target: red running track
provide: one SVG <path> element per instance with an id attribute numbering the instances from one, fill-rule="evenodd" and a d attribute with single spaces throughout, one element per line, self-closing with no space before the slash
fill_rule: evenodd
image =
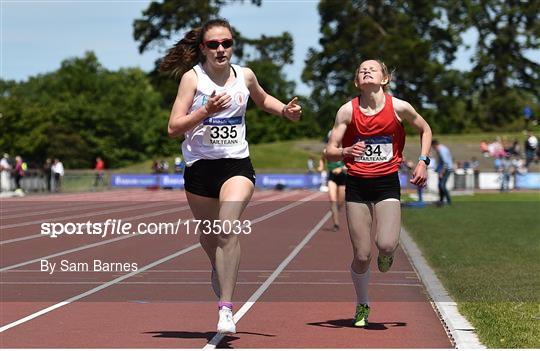
<path id="1" fill-rule="evenodd" d="M 185 227 L 176 235 L 160 236 L 138 235 L 98 237 L 85 235 L 63 236 L 54 239 L 40 235 L 40 222 L 103 222 L 109 218 L 120 219 L 136 224 L 143 222 L 170 222 L 191 217 L 183 192 L 131 190 L 89 194 L 41 196 L 1 201 L 0 272 L 1 288 L 0 344 L 1 348 L 204 348 L 214 338 L 217 319 L 216 301 L 209 284 L 209 263 L 195 235 L 186 233 Z M 384 274 L 377 272 L 376 264 L 372 267 L 370 327 L 365 330 L 351 327 L 355 296 L 348 269 L 351 256 L 351 248 L 346 229 L 332 233 L 325 194 L 302 191 L 284 192 L 262 191 L 256 193 L 243 218 L 252 220 L 252 233 L 241 237 L 242 257 L 235 300 L 238 333 L 221 339 L 217 347 L 240 348 L 451 348 L 452 344 L 431 304 L 422 284 L 402 250 L 398 249 L 392 270 Z M 49 255 L 48 261 L 92 262 L 96 259 L 106 262 L 135 262 L 139 270 L 135 272 L 61 272 L 49 273 L 40 271 L 40 259 Z"/>

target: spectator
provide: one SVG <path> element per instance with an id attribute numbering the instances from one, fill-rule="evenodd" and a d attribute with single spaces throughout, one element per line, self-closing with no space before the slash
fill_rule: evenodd
<path id="1" fill-rule="evenodd" d="M 54 181 L 54 185 L 53 190 L 55 192 L 60 192 L 62 184 L 62 180 L 64 175 L 64 170 L 63 163 L 57 158 L 55 158 L 51 169 L 52 169 L 52 173 Z"/>
<path id="2" fill-rule="evenodd" d="M 510 155 L 511 154 L 507 153 L 504 158 L 501 158 L 501 165 L 500 169 L 501 177 L 501 186 L 500 191 L 503 192 L 508 192 L 510 188 L 510 178 L 513 172 L 513 166 L 511 158 L 510 160 Z"/>
<path id="3" fill-rule="evenodd" d="M 527 138 L 525 142 L 524 148 L 525 150 L 525 160 L 526 162 L 525 167 L 528 168 L 530 163 L 535 159 L 535 155 L 537 151 L 538 147 L 538 139 L 531 133 L 533 132 L 528 132 Z"/>
<path id="4" fill-rule="evenodd" d="M 14 175 L 16 186 L 16 192 L 22 192 L 21 183 L 22 178 L 24 178 L 26 169 L 27 168 L 26 163 L 24 163 L 22 159 L 18 154 L 15 158 L 15 162 Z"/>
<path id="5" fill-rule="evenodd" d="M 479 170 L 480 164 L 476 157 L 472 157 L 469 165 L 472 170 L 473 170 L 474 178 L 474 185 L 475 189 L 478 189 L 479 187 Z"/>
<path id="6" fill-rule="evenodd" d="M 179 156 L 175 158 L 175 165 L 174 172 L 178 174 L 179 174 L 183 173 L 185 168 L 185 164 L 182 158 L 182 157 Z"/>
<path id="7" fill-rule="evenodd" d="M 96 187 L 99 185 L 103 185 L 104 183 L 104 174 L 105 164 L 103 160 L 99 157 L 97 157 L 96 160 L 95 171 L 96 173 L 95 178 L 95 182 L 94 187 Z"/>
<path id="8" fill-rule="evenodd" d="M 525 161 L 522 159 L 514 159 L 512 163 L 516 174 L 523 175 L 528 173 L 527 169 L 525 166 Z"/>
<path id="9" fill-rule="evenodd" d="M 450 150 L 444 145 L 439 143 L 438 140 L 434 139 L 431 144 L 437 153 L 438 156 L 436 173 L 437 171 L 439 178 L 438 189 L 439 187 L 439 201 L 438 206 L 442 206 L 444 203 L 445 198 L 448 205 L 452 204 L 450 194 L 446 186 L 449 177 L 453 172 L 453 165 L 452 156 Z"/>
<path id="10" fill-rule="evenodd" d="M 151 167 L 152 174 L 159 174 L 160 170 L 159 163 L 157 160 L 153 160 Z"/>
<path id="11" fill-rule="evenodd" d="M 307 164 L 308 174 L 312 174 L 315 173 L 314 161 L 313 157 L 310 156 L 308 160 L 307 159 Z"/>
<path id="12" fill-rule="evenodd" d="M 529 125 L 530 121 L 533 121 L 533 126 L 534 125 L 536 124 L 534 118 L 533 112 L 530 106 L 525 106 L 524 109 L 524 131 L 526 131 L 529 129 Z"/>
<path id="13" fill-rule="evenodd" d="M 9 161 L 9 154 L 5 153 L 4 153 L 2 158 L 0 161 L 0 179 L 1 191 L 10 191 L 11 189 L 11 173 L 12 167 Z"/>
<path id="14" fill-rule="evenodd" d="M 484 157 L 489 157 L 489 146 L 486 140 L 482 140 L 480 144 L 480 150 L 482 153 Z"/>
<path id="15" fill-rule="evenodd" d="M 45 177 L 46 187 L 47 191 L 50 192 L 51 192 L 52 172 L 52 162 L 50 158 L 47 158 L 44 164 L 43 165 L 43 173 Z"/>
<path id="16" fill-rule="evenodd" d="M 495 157 L 504 157 L 505 153 L 506 153 L 503 146 L 501 139 L 498 135 L 493 143 L 492 143 L 488 145 L 489 152 L 490 156 Z"/>
<path id="17" fill-rule="evenodd" d="M 512 144 L 506 151 L 512 155 L 515 156 L 519 156 L 520 154 L 520 147 L 519 142 L 517 138 L 515 138 L 512 143 Z"/>
<path id="18" fill-rule="evenodd" d="M 169 163 L 165 160 L 162 159 L 159 164 L 159 173 L 167 174 L 169 171 Z"/>

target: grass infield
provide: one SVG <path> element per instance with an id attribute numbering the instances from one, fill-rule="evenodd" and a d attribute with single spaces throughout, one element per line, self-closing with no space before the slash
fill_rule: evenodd
<path id="1" fill-rule="evenodd" d="M 403 223 L 421 249 L 425 257 L 454 300 L 458 303 L 459 310 L 474 326 L 482 343 L 491 348 L 540 348 L 540 192 L 530 193 L 478 194 L 471 196 L 454 197 L 454 205 L 441 208 L 429 207 L 419 209 L 405 208 L 403 212 Z"/>

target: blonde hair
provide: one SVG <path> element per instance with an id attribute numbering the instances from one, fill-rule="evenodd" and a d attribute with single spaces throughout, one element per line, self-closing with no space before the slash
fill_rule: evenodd
<path id="1" fill-rule="evenodd" d="M 370 60 L 365 60 L 360 63 L 356 69 L 354 81 L 358 84 L 358 75 L 360 72 L 360 67 L 362 63 L 371 60 L 375 61 L 380 65 L 382 73 L 383 73 L 383 78 L 387 78 L 387 82 L 386 83 L 382 85 L 383 89 L 384 92 L 388 92 L 390 88 L 389 86 L 392 79 L 393 74 L 394 70 L 390 72 L 389 70 L 383 61 L 379 59 L 368 59 Z"/>

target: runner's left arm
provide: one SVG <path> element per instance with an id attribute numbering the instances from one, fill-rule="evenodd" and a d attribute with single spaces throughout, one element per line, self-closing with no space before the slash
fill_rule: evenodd
<path id="1" fill-rule="evenodd" d="M 302 108 L 297 102 L 297 97 L 295 97 L 287 104 L 285 104 L 266 92 L 260 85 L 255 75 L 252 70 L 248 68 L 244 68 L 244 73 L 247 87 L 250 92 L 250 96 L 258 107 L 269 113 L 282 116 L 294 121 L 299 121 L 302 112 Z"/>
<path id="2" fill-rule="evenodd" d="M 403 100 L 394 97 L 393 100 L 394 109 L 398 117 L 404 119 L 419 131 L 421 139 L 421 155 L 427 156 L 431 147 L 432 133 L 430 126 L 425 120 L 414 108 L 411 104 Z M 419 186 L 425 186 L 427 179 L 427 165 L 422 161 L 418 161 L 410 181 L 413 184 Z"/>

